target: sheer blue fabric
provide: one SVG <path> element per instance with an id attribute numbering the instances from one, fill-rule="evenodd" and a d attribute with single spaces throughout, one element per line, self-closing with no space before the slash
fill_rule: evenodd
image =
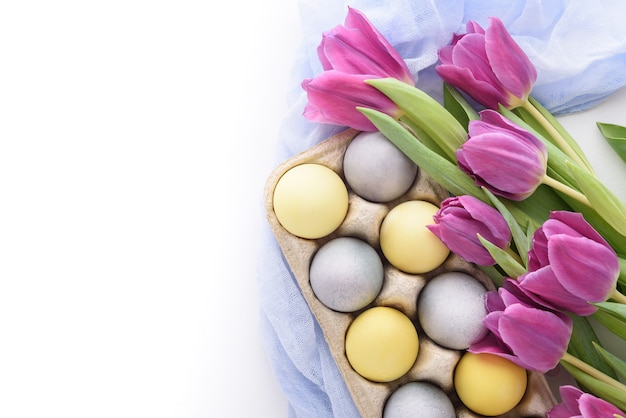
<path id="1" fill-rule="evenodd" d="M 434 72 L 438 49 L 447 44 L 455 32 L 464 32 L 467 20 L 474 20 L 486 27 L 490 16 L 498 16 L 537 68 L 538 79 L 531 94 L 555 114 L 570 113 L 590 108 L 626 84 L 626 27 L 621 20 L 626 16 L 626 3 L 622 0 L 597 0 L 593 2 L 581 0 L 428 0 L 299 0 L 303 39 L 293 70 L 289 96 L 290 110 L 285 117 L 278 140 L 276 164 L 346 128 L 334 126 L 311 124 L 301 115 L 307 99 L 300 86 L 302 80 L 319 74 L 322 70 L 316 51 L 322 33 L 343 22 L 349 5 L 363 12 L 401 54 L 416 78 L 418 87 L 441 100 L 441 81 Z M 266 226 L 259 255 L 258 281 L 261 309 L 261 330 L 274 372 L 289 401 L 288 417 L 315 418 L 334 417 L 351 418 L 359 415 L 328 348 L 320 328 L 309 309 L 270 229 Z"/>

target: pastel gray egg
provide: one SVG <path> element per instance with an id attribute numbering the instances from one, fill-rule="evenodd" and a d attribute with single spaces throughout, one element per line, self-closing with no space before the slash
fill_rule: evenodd
<path id="1" fill-rule="evenodd" d="M 431 418 L 456 418 L 455 408 L 448 396 L 438 387 L 432 384 L 425 382 L 411 382 L 401 386 L 392 393 L 386 402 L 383 413 L 383 418 L 422 418 L 426 417 Z"/>
<path id="2" fill-rule="evenodd" d="M 486 335 L 487 330 L 482 321 L 486 314 L 485 299 L 486 290 L 484 286 L 469 274 L 458 272 L 447 272 L 433 278 L 429 281 L 421 292 L 418 301 L 418 319 L 423 330 L 434 342 L 445 347 L 460 350 L 467 349 L 471 343 L 477 341 Z"/>
<path id="3" fill-rule="evenodd" d="M 408 191 L 416 178 L 418 167 L 412 161 L 384 136 L 379 132 L 361 132 L 349 144 L 344 155 L 343 164 L 344 175 L 347 183 L 357 195 L 369 201 L 376 202 L 388 202 L 401 196 Z"/>
<path id="4" fill-rule="evenodd" d="M 340 237 L 332 240 L 323 245 L 315 254 L 312 260 L 309 273 L 311 287 L 317 298 L 325 305 L 331 309 L 341 312 L 352 312 L 363 308 L 374 300 L 382 288 L 384 277 L 383 264 L 376 250 L 364 241 L 351 237 Z"/>

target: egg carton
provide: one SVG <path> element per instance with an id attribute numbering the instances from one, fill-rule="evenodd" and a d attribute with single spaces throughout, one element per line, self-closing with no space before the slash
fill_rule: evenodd
<path id="1" fill-rule="evenodd" d="M 417 319 L 417 301 L 420 292 L 430 278 L 447 271 L 459 271 L 472 275 L 490 291 L 495 288 L 493 283 L 481 270 L 452 253 L 437 269 L 424 274 L 409 274 L 396 269 L 382 256 L 379 243 L 379 230 L 382 222 L 388 212 L 397 205 L 407 200 L 424 200 L 439 206 L 440 202 L 448 196 L 447 192 L 420 169 L 412 187 L 400 198 L 384 203 L 373 203 L 362 198 L 352 191 L 345 180 L 342 168 L 343 157 L 349 142 L 360 132 L 348 129 L 287 160 L 274 169 L 266 181 L 264 203 L 268 221 L 306 301 L 322 330 L 335 361 L 361 415 L 366 418 L 381 418 L 386 400 L 399 386 L 412 381 L 426 381 L 434 384 L 447 393 L 455 406 L 457 417 L 466 418 L 477 418 L 482 416 L 471 411 L 462 404 L 455 395 L 453 380 L 455 367 L 464 352 L 442 347 L 431 340 L 420 328 Z M 343 222 L 333 233 L 318 239 L 306 239 L 295 236 L 282 227 L 273 210 L 273 191 L 281 176 L 291 168 L 304 163 L 317 163 L 332 169 L 344 180 L 349 194 L 349 210 Z M 344 235 L 362 239 L 378 251 L 384 264 L 384 280 L 382 289 L 375 300 L 365 308 L 356 312 L 344 313 L 329 309 L 316 297 L 309 283 L 309 270 L 312 259 L 318 249 L 331 240 Z M 358 314 L 373 306 L 386 306 L 398 309 L 412 320 L 418 332 L 419 340 L 419 353 L 415 362 L 407 373 L 394 381 L 384 383 L 371 381 L 358 374 L 351 366 L 346 356 L 344 346 L 347 329 Z M 522 399 L 515 408 L 500 417 L 504 418 L 541 417 L 557 402 L 544 375 L 529 370 L 527 389 Z"/>

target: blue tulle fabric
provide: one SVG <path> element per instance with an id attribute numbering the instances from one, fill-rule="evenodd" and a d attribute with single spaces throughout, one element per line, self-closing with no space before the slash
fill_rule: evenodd
<path id="1" fill-rule="evenodd" d="M 352 1 L 320 0 L 299 0 L 303 40 L 294 65 L 289 94 L 290 111 L 286 114 L 277 143 L 276 164 L 346 128 L 310 123 L 301 115 L 307 99 L 299 84 L 303 79 L 313 77 L 322 71 L 316 52 L 322 33 L 343 22 L 349 5 L 362 11 L 400 53 L 416 78 L 418 87 L 440 100 L 442 83 L 434 71 L 438 49 L 450 42 L 453 33 L 464 33 L 466 21 L 473 20 L 486 27 L 490 16 L 498 16 L 537 68 L 538 78 L 531 94 L 554 114 L 566 114 L 590 108 L 626 84 L 626 26 L 622 23 L 626 15 L 626 2 L 622 0 L 465 0 L 356 0 Z M 258 263 L 258 282 L 261 310 L 261 331 L 274 372 L 289 401 L 287 416 L 304 418 L 359 417 L 358 412 L 333 359 L 319 326 L 310 311 L 268 225 L 264 228 Z"/>

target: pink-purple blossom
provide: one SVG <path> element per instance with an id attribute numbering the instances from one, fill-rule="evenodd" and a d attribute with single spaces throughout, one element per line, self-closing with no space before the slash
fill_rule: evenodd
<path id="1" fill-rule="evenodd" d="M 376 126 L 356 108 L 361 107 L 374 109 L 396 118 L 400 117 L 401 112 L 398 106 L 376 88 L 365 83 L 366 80 L 381 78 L 395 78 L 412 86 L 414 82 L 412 74 L 399 54 L 377 29 L 371 24 L 364 14 L 353 8 L 349 8 L 344 24 L 324 33 L 317 52 L 324 71 L 313 79 L 307 79 L 302 82 L 302 88 L 306 91 L 308 100 L 304 112 L 304 117 L 313 122 L 347 126 L 363 131 L 377 131 Z"/>
<path id="2" fill-rule="evenodd" d="M 480 114 L 480 120 L 470 121 L 468 129 L 468 139 L 456 152 L 459 167 L 466 173 L 473 178 L 477 185 L 485 187 L 495 194 L 513 200 L 523 200 L 532 194 L 543 181 L 546 175 L 547 165 L 547 148 L 540 140 L 527 130 L 523 129 L 509 121 L 497 112 L 492 110 L 482 110 Z"/>
<path id="3" fill-rule="evenodd" d="M 485 266 L 494 265 L 495 261 L 479 239 L 478 235 L 500 248 L 505 249 L 510 245 L 511 233 L 506 221 L 498 210 L 482 201 L 470 195 L 446 198 L 441 204 L 440 208 L 434 218 L 435 223 L 427 227 L 453 252 L 470 262 Z"/>
<path id="4" fill-rule="evenodd" d="M 562 402 L 554 407 L 546 414 L 547 418 L 603 418 L 626 417 L 626 414 L 610 403 L 583 391 L 576 387 L 569 385 L 564 385 L 559 388 L 559 392 L 561 396 Z"/>
<path id="5" fill-rule="evenodd" d="M 561 312 L 549 309 L 536 303 L 519 288 L 517 281 L 507 278 L 498 290 L 488 292 L 486 298 L 486 305 L 488 313 L 483 321 L 489 332 L 486 337 L 470 346 L 469 351 L 476 353 L 490 353 L 506 358 L 524 368 L 538 371 L 543 373 L 554 368 L 565 354 L 572 332 L 572 321 L 569 316 Z"/>
<path id="6" fill-rule="evenodd" d="M 500 19 L 491 16 L 489 20 L 490 24 L 485 30 L 477 23 L 473 21 L 467 22 L 465 34 L 455 34 L 450 45 L 439 49 L 439 59 L 441 64 L 436 67 L 436 71 L 443 80 L 461 90 L 486 107 L 493 109 L 498 109 L 499 103 L 508 108 L 519 107 L 528 97 L 537 77 L 536 69 L 525 53 L 511 36 Z"/>
<path id="7" fill-rule="evenodd" d="M 529 255 L 528 272 L 518 278 L 520 285 L 525 291 L 534 295 L 536 299 L 549 306 L 585 316 L 593 313 L 598 309 L 589 302 L 604 302 L 615 289 L 620 270 L 619 261 L 615 252 L 602 236 L 588 223 L 580 213 L 565 211 L 552 211 L 548 220 L 534 232 L 532 245 Z"/>

